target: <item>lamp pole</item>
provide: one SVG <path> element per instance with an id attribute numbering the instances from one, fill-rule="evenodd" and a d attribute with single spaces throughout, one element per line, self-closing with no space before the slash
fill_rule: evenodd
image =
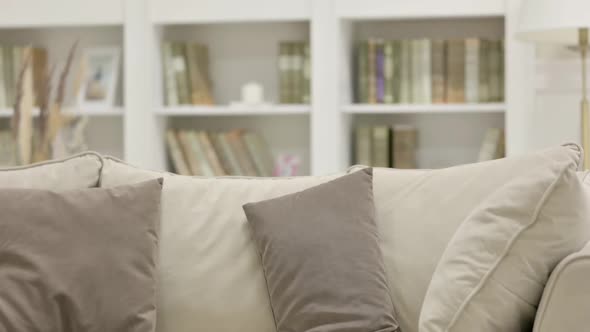
<path id="1" fill-rule="evenodd" d="M 590 117 L 590 109 L 587 94 L 587 65 L 586 61 L 589 41 L 589 28 L 579 28 L 579 44 L 581 52 L 582 70 L 582 85 L 581 120 L 582 124 L 581 128 L 582 132 L 582 144 L 585 153 L 584 160 L 584 169 L 588 169 L 590 166 L 590 144 L 588 144 L 590 139 L 589 125 Z"/>

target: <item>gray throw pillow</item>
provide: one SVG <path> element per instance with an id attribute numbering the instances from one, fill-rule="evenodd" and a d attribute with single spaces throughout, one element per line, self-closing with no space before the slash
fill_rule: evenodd
<path id="1" fill-rule="evenodd" d="M 97 188 L 58 192 L 35 189 L 0 189 L 0 280 L 0 330 L 7 331 L 83 332 L 88 331 L 135 332 L 153 332 L 155 328 L 155 270 L 160 212 L 161 180 L 153 180 L 133 185 L 117 187 L 109 189 Z"/>
<path id="2" fill-rule="evenodd" d="M 296 193 L 256 203 L 250 203 L 243 206 L 261 257 L 275 321 L 278 332 L 296 331 L 349 332 L 389 332 L 398 330 L 379 244 L 379 237 L 375 219 L 372 188 L 372 169 L 366 169 Z"/>

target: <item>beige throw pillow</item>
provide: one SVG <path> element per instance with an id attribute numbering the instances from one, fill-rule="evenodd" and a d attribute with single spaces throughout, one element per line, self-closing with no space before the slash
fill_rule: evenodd
<path id="1" fill-rule="evenodd" d="M 372 187 L 372 169 L 366 169 L 299 192 L 260 202 L 245 204 L 244 208 L 261 258 L 276 325 L 279 332 L 299 331 L 350 332 L 389 332 L 398 330 L 384 269 L 374 211 Z"/>
<path id="2" fill-rule="evenodd" d="M 476 208 L 461 224 L 448 245 L 437 266 L 427 291 L 420 317 L 420 332 L 454 332 L 473 331 L 488 332 L 503 331 L 507 332 L 528 331 L 532 329 L 536 309 L 550 273 L 564 257 L 579 250 L 585 245 L 590 233 L 590 212 L 585 191 L 576 173 L 581 157 L 579 153 L 570 153 L 568 158 L 532 165 L 527 173 L 500 187 Z"/>
<path id="3" fill-rule="evenodd" d="M 109 189 L 96 188 L 67 191 L 60 193 L 35 189 L 0 189 L 0 279 L 0 331 L 87 332 L 98 331 L 151 332 L 155 330 L 156 303 L 155 284 L 155 268 L 157 253 L 157 232 L 159 223 L 161 184 L 156 179 L 143 183 Z"/>

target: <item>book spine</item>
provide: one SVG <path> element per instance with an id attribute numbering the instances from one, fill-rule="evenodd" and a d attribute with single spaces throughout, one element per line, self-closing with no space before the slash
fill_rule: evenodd
<path id="1" fill-rule="evenodd" d="M 394 80 L 394 44 L 391 40 L 387 42 L 385 42 L 383 51 L 384 55 L 384 65 L 383 69 L 384 75 L 384 93 L 383 102 L 389 104 L 394 103 L 394 88 L 393 90 Z"/>
<path id="2" fill-rule="evenodd" d="M 372 128 L 372 166 L 377 167 L 390 167 L 390 141 L 391 143 L 390 133 L 391 131 L 389 127 L 385 126 L 377 126 Z"/>
<path id="3" fill-rule="evenodd" d="M 422 51 L 423 45 L 421 40 L 412 40 L 411 44 L 412 78 L 411 77 L 412 84 L 412 88 L 411 103 L 424 103 L 423 88 L 423 82 L 424 76 L 422 73 L 423 69 L 422 58 Z"/>
<path id="4" fill-rule="evenodd" d="M 191 90 L 189 82 L 187 66 L 186 59 L 186 45 L 182 43 L 172 43 L 173 57 L 173 63 L 177 88 L 178 100 L 179 104 L 191 104 L 190 95 Z"/>
<path id="5" fill-rule="evenodd" d="M 163 72 L 166 104 L 170 106 L 178 105 L 178 99 L 176 83 L 176 79 L 174 65 L 174 60 L 172 52 L 172 43 L 168 42 L 164 42 L 162 46 Z"/>
<path id="6" fill-rule="evenodd" d="M 417 129 L 411 126 L 398 125 L 393 127 L 392 143 L 393 167 L 399 169 L 413 169 L 417 168 L 416 158 L 417 140 Z"/>
<path id="7" fill-rule="evenodd" d="M 303 98 L 302 102 L 305 104 L 311 103 L 311 59 L 310 46 L 309 42 L 304 42 L 303 59 Z M 273 174 L 271 173 L 269 176 Z"/>
<path id="8" fill-rule="evenodd" d="M 257 172 L 250 155 L 246 149 L 242 138 L 243 132 L 242 130 L 232 130 L 227 134 L 228 140 L 233 151 L 237 158 L 238 163 L 240 164 L 240 168 L 244 171 L 246 176 L 258 176 Z"/>
<path id="9" fill-rule="evenodd" d="M 5 69 L 4 58 L 4 51 L 2 46 L 0 46 L 0 108 L 6 107 L 8 106 L 6 98 L 6 86 L 4 70 Z"/>
<path id="10" fill-rule="evenodd" d="M 207 157 L 206 151 L 202 145 L 199 139 L 199 132 L 195 131 L 189 131 L 187 134 L 193 153 L 196 157 L 202 176 L 214 176 L 215 174 L 211 165 Z"/>
<path id="11" fill-rule="evenodd" d="M 241 167 L 238 161 L 238 157 L 235 153 L 231 145 L 228 137 L 229 133 L 217 133 L 217 137 L 223 152 L 222 152 L 228 162 L 230 169 L 230 175 L 241 176 L 246 175 L 246 173 Z"/>
<path id="12" fill-rule="evenodd" d="M 10 107 L 14 107 L 15 90 L 15 86 L 16 82 L 14 76 L 13 48 L 9 46 L 3 47 L 4 55 L 4 65 L 5 63 L 4 71 L 4 75 L 6 94 L 6 106 Z"/>
<path id="13" fill-rule="evenodd" d="M 465 98 L 466 102 L 471 103 L 475 103 L 479 102 L 479 40 L 475 38 L 468 38 L 465 43 Z"/>
<path id="14" fill-rule="evenodd" d="M 368 41 L 368 103 L 373 104 L 377 103 L 377 80 L 376 73 L 377 75 L 376 65 L 377 59 L 376 61 L 377 53 L 376 46 L 376 42 L 373 38 Z"/>
<path id="15" fill-rule="evenodd" d="M 447 101 L 451 103 L 461 103 L 465 102 L 465 44 L 463 40 L 454 40 L 449 42 L 448 59 L 448 80 L 449 84 L 447 92 Z"/>
<path id="16" fill-rule="evenodd" d="M 303 79 L 303 67 L 304 47 L 302 42 L 294 42 L 294 52 L 292 60 L 293 60 L 293 75 L 294 79 L 293 86 L 293 103 L 298 104 L 303 103 L 303 88 L 304 84 Z"/>
<path id="17" fill-rule="evenodd" d="M 498 101 L 502 103 L 505 99 L 505 44 L 504 40 L 500 40 L 499 43 L 499 72 L 498 70 L 499 78 L 499 90 Z"/>
<path id="18" fill-rule="evenodd" d="M 196 134 L 203 149 L 207 160 L 215 176 L 225 176 L 226 174 L 222 166 L 216 150 L 215 150 L 207 132 L 201 131 Z"/>
<path id="19" fill-rule="evenodd" d="M 400 61 L 400 103 L 411 103 L 412 97 L 412 65 L 411 48 L 412 48 L 410 40 L 402 40 L 401 43 L 400 54 L 401 52 Z"/>
<path id="20" fill-rule="evenodd" d="M 379 40 L 380 41 L 376 41 L 376 99 L 377 103 L 384 103 L 385 87 L 385 74 L 384 70 L 385 65 L 384 42 Z"/>
<path id="21" fill-rule="evenodd" d="M 359 103 L 369 103 L 369 94 L 368 90 L 369 82 L 369 64 L 368 49 L 369 49 L 367 41 L 363 41 L 358 43 L 358 49 L 357 62 L 358 72 L 357 77 L 358 81 L 357 86 L 357 90 L 358 92 L 356 101 Z"/>
<path id="22" fill-rule="evenodd" d="M 489 40 L 480 40 L 479 63 L 479 73 L 478 77 L 479 81 L 479 90 L 478 92 L 479 102 L 490 102 L 490 92 L 489 85 L 490 81 L 489 54 Z"/>
<path id="23" fill-rule="evenodd" d="M 355 139 L 355 164 L 371 166 L 372 162 L 371 151 L 372 153 L 372 134 L 370 126 L 361 126 L 356 128 Z"/>
<path id="24" fill-rule="evenodd" d="M 290 66 L 289 61 L 289 46 L 287 42 L 280 42 L 279 47 L 278 65 L 279 73 L 279 87 L 280 91 L 279 96 L 279 101 L 281 104 L 285 104 L 289 103 L 289 99 L 288 94 L 289 85 L 288 78 L 289 80 L 288 70 Z"/>
<path id="25" fill-rule="evenodd" d="M 445 47 L 445 41 L 441 40 L 433 40 L 432 43 L 431 76 L 432 74 L 432 103 L 444 103 L 446 99 L 445 84 L 446 86 L 445 60 Z"/>
<path id="26" fill-rule="evenodd" d="M 501 65 L 501 47 L 499 41 L 490 41 L 489 62 L 489 100 L 495 102 L 500 101 L 501 97 L 500 89 L 501 89 L 500 77 Z"/>
<path id="27" fill-rule="evenodd" d="M 190 172 L 186 162 L 186 159 L 182 151 L 177 134 L 174 130 L 168 129 L 166 133 L 166 139 L 168 147 L 169 154 L 172 164 L 174 171 L 181 175 L 191 175 L 191 172 Z"/>
<path id="28" fill-rule="evenodd" d="M 201 69 L 199 65 L 199 45 L 195 44 L 186 44 L 186 59 L 189 79 L 191 88 L 190 95 L 190 100 L 192 104 L 204 104 L 205 97 L 204 96 L 206 83 L 204 78 L 201 73 Z"/>
<path id="29" fill-rule="evenodd" d="M 393 41 L 392 43 L 393 47 L 392 54 L 393 74 L 392 77 L 392 84 L 391 88 L 392 88 L 393 103 L 400 103 L 401 83 L 401 41 Z"/>
<path id="30" fill-rule="evenodd" d="M 428 104 L 432 103 L 432 82 L 431 59 L 431 51 L 432 45 L 430 40 L 426 39 L 421 41 L 421 71 L 422 75 L 421 79 L 422 85 L 421 84 L 422 93 L 421 91 L 422 103 Z"/>

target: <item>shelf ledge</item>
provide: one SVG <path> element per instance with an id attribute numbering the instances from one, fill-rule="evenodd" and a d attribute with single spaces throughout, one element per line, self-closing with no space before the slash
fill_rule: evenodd
<path id="1" fill-rule="evenodd" d="M 78 116 L 102 117 L 113 116 L 122 116 L 125 110 L 121 107 L 97 108 L 92 108 L 84 110 L 77 108 L 66 107 L 62 111 L 63 114 Z M 0 118 L 10 118 L 13 113 L 13 108 L 0 108 Z M 33 116 L 38 116 L 39 112 L 39 108 L 33 108 Z"/>
<path id="2" fill-rule="evenodd" d="M 244 115 L 249 116 L 286 115 L 298 115 L 309 114 L 311 109 L 309 105 L 298 105 L 273 105 L 256 107 L 258 106 L 231 106 L 213 105 L 209 106 L 193 105 L 169 106 L 158 109 L 155 113 L 161 116 L 240 116 Z"/>
<path id="3" fill-rule="evenodd" d="M 484 103 L 480 104 L 352 104 L 341 106 L 343 113 L 352 114 L 429 114 L 474 113 L 505 113 L 506 107 L 505 103 Z"/>

